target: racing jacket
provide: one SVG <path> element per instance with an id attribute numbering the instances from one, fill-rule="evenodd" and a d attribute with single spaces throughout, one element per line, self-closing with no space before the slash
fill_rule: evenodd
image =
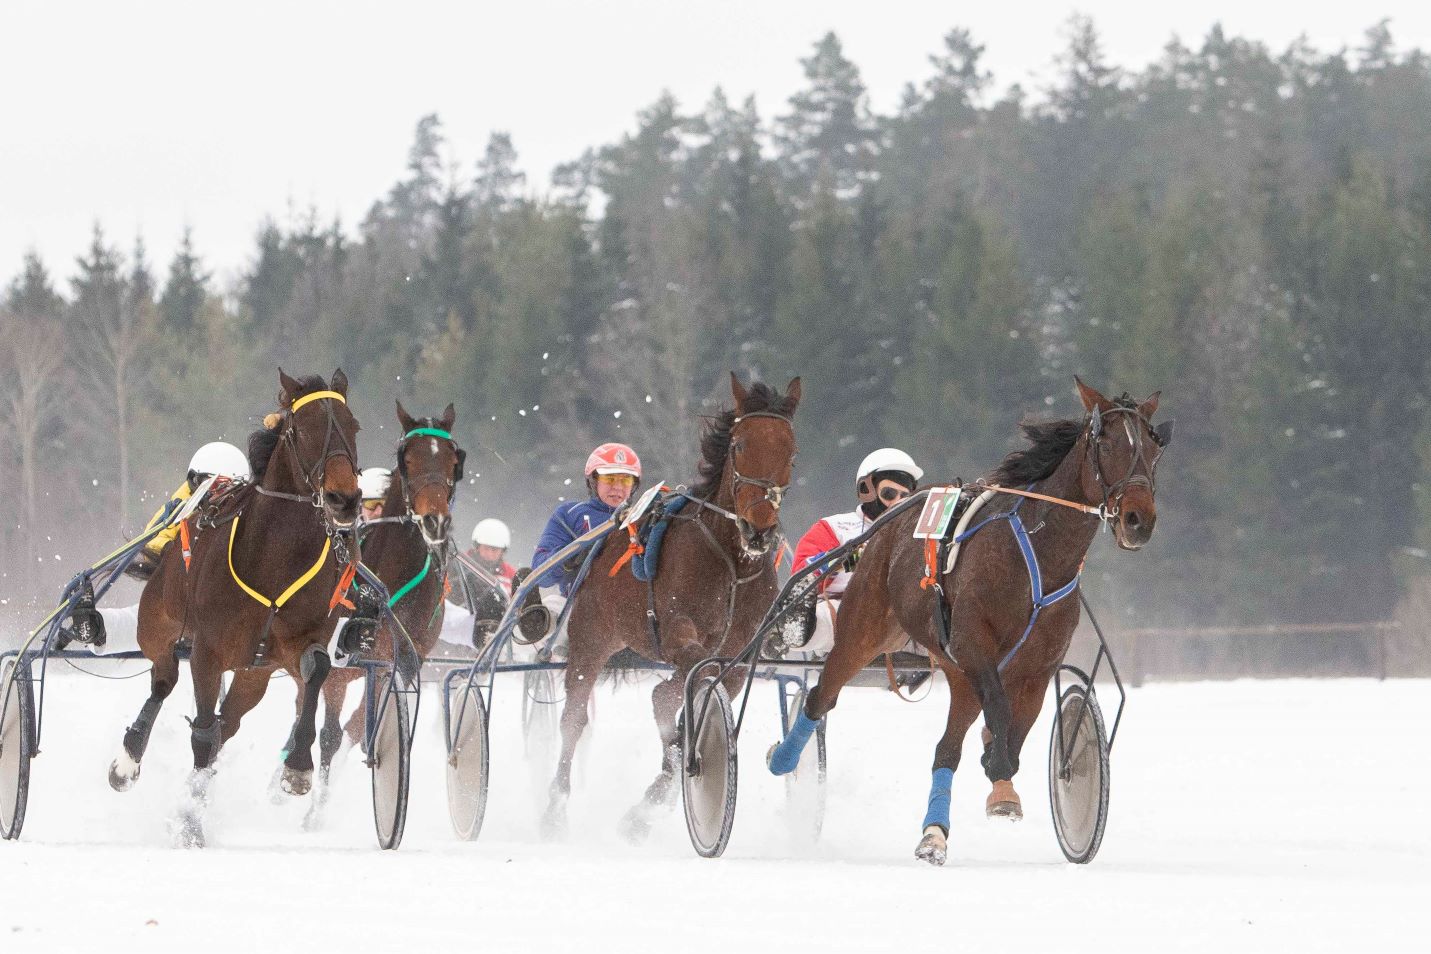
<path id="1" fill-rule="evenodd" d="M 537 568 L 552 555 L 586 532 L 610 519 L 616 509 L 593 497 L 585 500 L 564 502 L 558 506 L 542 532 L 532 559 L 532 567 Z M 579 555 L 566 562 L 572 566 L 561 565 L 553 568 L 538 580 L 539 586 L 558 586 L 563 596 L 570 596 L 570 589 L 581 562 Z"/>
<path id="2" fill-rule="evenodd" d="M 861 534 L 870 526 L 871 522 L 859 508 L 851 512 L 833 515 L 819 520 L 801 537 L 796 546 L 792 572 L 797 572 L 816 560 L 822 555 Z M 853 571 L 842 570 L 832 575 L 826 575 L 821 583 L 821 590 L 827 597 L 838 598 L 842 595 Z"/>

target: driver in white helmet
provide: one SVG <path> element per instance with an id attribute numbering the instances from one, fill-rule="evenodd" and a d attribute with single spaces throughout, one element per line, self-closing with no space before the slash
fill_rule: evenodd
<path id="1" fill-rule="evenodd" d="M 924 472 L 907 453 L 896 448 L 881 448 L 866 456 L 856 470 L 855 489 L 858 505 L 855 510 L 826 517 L 816 522 L 800 539 L 796 547 L 792 572 L 801 570 L 831 550 L 863 533 L 873 521 L 898 502 L 913 493 Z M 833 621 L 841 598 L 852 573 L 857 554 L 851 554 L 837 571 L 825 574 L 818 582 L 819 599 L 808 603 L 803 614 L 796 614 L 793 626 L 783 628 L 787 648 L 803 648 L 811 653 L 827 653 L 833 646 Z"/>
<path id="2" fill-rule="evenodd" d="M 363 469 L 358 475 L 358 484 L 361 497 L 361 519 L 366 523 L 383 517 L 386 497 L 391 484 L 392 476 L 391 469 L 384 467 L 369 467 Z"/>
<path id="3" fill-rule="evenodd" d="M 457 575 L 453 582 L 440 638 L 445 642 L 479 649 L 496 628 L 505 613 L 515 589 L 516 569 L 504 559 L 511 542 L 511 531 L 504 522 L 495 518 L 485 518 L 477 523 L 472 534 L 472 545 L 453 566 Z"/>
<path id="4" fill-rule="evenodd" d="M 103 651 L 113 652 L 137 649 L 137 606 L 97 609 L 91 592 L 86 588 L 77 601 L 66 626 L 62 627 L 56 648 L 62 648 L 70 642 L 87 643 L 95 653 Z M 147 534 L 163 521 L 166 509 L 176 502 L 187 501 L 209 477 L 217 478 L 209 490 L 210 494 L 234 484 L 251 480 L 251 472 L 247 456 L 234 445 L 221 441 L 205 443 L 191 457 L 185 479 L 153 516 L 144 529 Z M 144 546 L 125 569 L 125 575 L 146 583 L 154 574 L 164 551 L 180 532 L 179 524 L 175 523 L 156 534 Z"/>
<path id="5" fill-rule="evenodd" d="M 478 522 L 474 528 L 471 538 L 473 546 L 466 554 L 475 564 L 503 582 L 509 595 L 512 591 L 516 568 L 505 560 L 505 555 L 511 544 L 511 531 L 502 520 L 488 517 Z"/>

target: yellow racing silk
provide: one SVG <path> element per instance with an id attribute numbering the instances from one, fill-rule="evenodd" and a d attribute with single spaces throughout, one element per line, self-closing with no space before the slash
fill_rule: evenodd
<path id="1" fill-rule="evenodd" d="M 192 492 L 187 478 L 164 504 L 155 513 L 144 529 L 144 533 L 150 531 L 162 521 L 166 509 L 172 502 L 188 500 Z M 145 544 L 145 550 L 157 558 L 180 531 L 177 523 L 159 533 Z"/>

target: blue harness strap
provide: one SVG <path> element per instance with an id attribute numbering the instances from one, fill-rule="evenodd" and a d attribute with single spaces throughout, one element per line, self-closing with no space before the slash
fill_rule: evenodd
<path id="1" fill-rule="evenodd" d="M 1028 532 L 1018 512 L 1026 498 L 1020 498 L 1009 511 L 991 516 L 956 537 L 956 542 L 962 542 L 990 523 L 999 520 L 1008 521 L 1024 559 L 1029 576 L 1032 601 L 1032 611 L 1028 624 L 1019 639 L 998 664 L 998 670 L 1001 674 L 1028 638 L 1043 609 L 1058 602 L 1076 590 L 1081 577 L 1081 570 L 1066 584 L 1051 592 L 1044 592 L 1040 567 Z"/>
<path id="2" fill-rule="evenodd" d="M 640 582 L 649 582 L 654 579 L 657 572 L 663 538 L 670 526 L 672 516 L 678 513 L 686 506 L 688 498 L 678 493 L 663 497 L 655 506 L 661 510 L 649 523 L 644 544 L 644 552 L 633 558 L 631 562 L 632 573 Z"/>

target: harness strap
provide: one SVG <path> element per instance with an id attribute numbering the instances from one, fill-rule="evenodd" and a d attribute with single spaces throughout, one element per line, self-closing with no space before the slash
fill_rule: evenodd
<path id="1" fill-rule="evenodd" d="M 323 548 L 317 560 L 311 568 L 296 580 L 275 600 L 271 600 L 244 582 L 237 573 L 233 560 L 233 546 L 239 524 L 237 515 L 232 522 L 227 554 L 228 564 L 232 578 L 243 591 L 262 605 L 276 611 L 285 605 L 287 601 L 315 577 L 322 568 L 329 554 L 331 542 L 325 535 Z"/>
<path id="2" fill-rule="evenodd" d="M 344 396 L 336 391 L 328 390 L 314 392 L 299 398 L 292 402 L 290 406 L 290 411 L 295 412 L 309 403 L 322 399 L 331 399 L 336 400 L 340 403 L 346 404 L 346 400 Z"/>
<path id="3" fill-rule="evenodd" d="M 420 584 L 427 577 L 431 564 L 431 554 L 429 553 L 426 558 L 423 566 L 419 572 L 390 597 L 388 604 L 389 608 L 393 607 L 406 595 Z"/>
<path id="4" fill-rule="evenodd" d="M 411 430 L 406 433 L 403 438 L 404 441 L 415 436 L 432 436 L 455 442 L 450 432 L 445 430 L 433 427 L 419 427 Z"/>
<path id="5" fill-rule="evenodd" d="M 186 571 L 190 568 L 192 552 L 191 541 L 191 533 L 189 520 L 186 519 L 180 522 L 179 528 L 179 532 L 181 547 L 181 551 Z"/>
<path id="6" fill-rule="evenodd" d="M 353 562 L 348 564 L 341 576 L 330 600 L 329 609 L 330 613 L 340 604 L 351 610 L 355 610 L 355 604 L 344 595 L 351 585 L 356 574 L 357 564 Z"/>
<path id="7" fill-rule="evenodd" d="M 637 530 L 636 525 L 632 523 L 627 529 L 629 536 L 629 543 L 626 550 L 609 571 L 608 576 L 614 578 L 634 557 L 644 555 L 645 547 L 641 544 Z"/>

